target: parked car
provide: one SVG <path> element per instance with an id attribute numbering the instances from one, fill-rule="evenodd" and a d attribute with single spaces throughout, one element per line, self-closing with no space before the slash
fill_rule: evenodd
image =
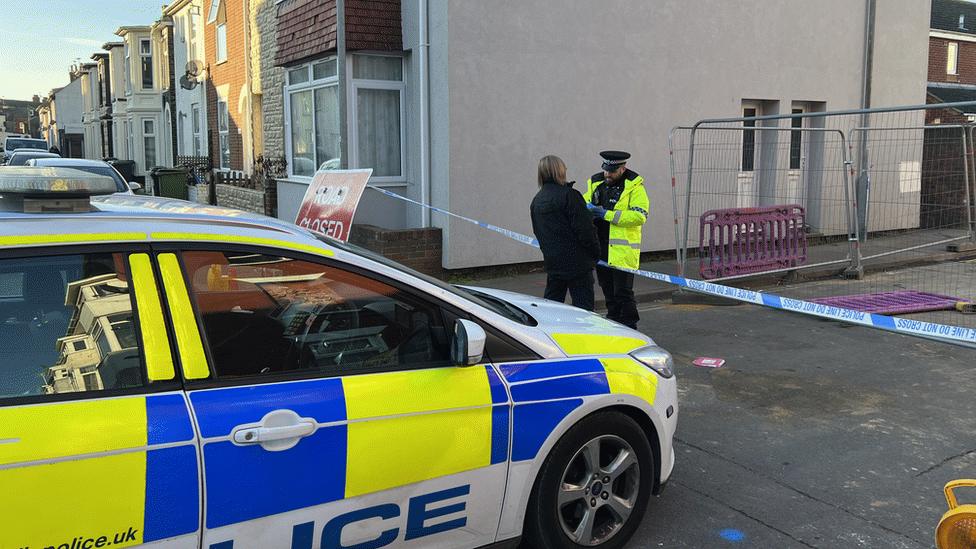
<path id="1" fill-rule="evenodd" d="M 2 161 L 5 162 L 13 152 L 19 149 L 25 149 L 45 151 L 49 150 L 48 143 L 42 139 L 36 139 L 18 135 L 8 135 L 4 141 L 2 150 L 0 150 L 0 156 L 2 156 Z"/>
<path id="2" fill-rule="evenodd" d="M 1 547 L 91 546 L 151 544 L 169 547 L 477 547 L 523 538 L 530 547 L 622 547 L 640 524 L 651 495 L 662 490 L 674 466 L 673 437 L 679 413 L 672 358 L 649 337 L 587 311 L 533 297 L 485 289 L 461 289 L 407 269 L 377 255 L 277 220 L 238 211 L 155 197 L 118 195 L 114 180 L 65 168 L 2 168 L 0 176 L 0 264 L 0 409 Z M 49 521 L 53 501 L 68 514 Z"/>
<path id="3" fill-rule="evenodd" d="M 140 184 L 136 182 L 127 182 L 114 166 L 105 161 L 97 160 L 51 157 L 53 158 L 33 158 L 26 163 L 27 166 L 46 167 L 62 167 L 80 170 L 97 175 L 111 177 L 117 184 L 118 192 L 122 193 L 129 194 L 142 188 Z"/>
<path id="4" fill-rule="evenodd" d="M 33 159 L 52 158 L 61 158 L 59 154 L 49 152 L 31 149 L 15 149 L 7 159 L 6 165 L 11 166 L 25 166 L 29 160 Z"/>

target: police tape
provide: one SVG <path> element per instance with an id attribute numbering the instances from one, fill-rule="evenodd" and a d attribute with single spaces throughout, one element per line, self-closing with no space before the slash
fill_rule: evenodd
<path id="1" fill-rule="evenodd" d="M 617 267 L 600 260 L 599 265 L 702 293 L 737 301 L 839 321 L 896 333 L 923 337 L 961 345 L 976 347 L 976 329 L 959 326 L 941 324 L 859 311 L 728 286 L 645 270 Z M 539 248 L 538 240 L 504 228 L 467 217 L 402 196 L 385 189 L 368 185 L 371 189 L 398 200 L 405 201 L 447 216 L 462 220 L 528 245 Z"/>

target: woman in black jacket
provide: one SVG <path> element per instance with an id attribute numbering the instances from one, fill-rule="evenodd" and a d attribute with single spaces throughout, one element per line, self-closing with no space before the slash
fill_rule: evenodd
<path id="1" fill-rule="evenodd" d="M 550 155 L 540 159 L 538 171 L 539 190 L 530 207 L 533 230 L 542 250 L 547 278 L 544 298 L 563 303 L 568 289 L 574 306 L 588 310 L 594 309 L 593 270 L 600 253 L 600 249 L 591 214 L 587 211 L 585 202 L 580 193 L 572 188 L 573 182 L 567 182 L 566 166 L 560 158 Z"/>

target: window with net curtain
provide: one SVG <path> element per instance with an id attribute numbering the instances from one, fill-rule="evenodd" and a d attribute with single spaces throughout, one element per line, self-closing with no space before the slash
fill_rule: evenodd
<path id="1" fill-rule="evenodd" d="M 373 169 L 373 177 L 402 177 L 401 115 L 403 88 L 402 61 L 400 57 L 370 55 L 353 55 L 353 77 L 356 99 L 355 111 L 350 113 L 350 125 L 355 124 L 357 137 L 356 150 L 356 167 Z M 311 177 L 321 167 L 338 168 L 340 159 L 337 62 L 332 58 L 289 70 L 286 92 L 289 100 L 291 155 L 290 162 L 293 175 Z"/>
<path id="2" fill-rule="evenodd" d="M 291 133 L 291 168 L 294 175 L 311 177 L 319 167 L 327 164 L 331 167 L 339 167 L 339 138 L 338 89 L 336 75 L 336 59 L 330 59 L 290 70 L 288 74 Z"/>
<path id="3" fill-rule="evenodd" d="M 402 177 L 401 111 L 402 85 L 402 61 L 401 57 L 355 55 L 353 65 L 353 79 L 357 81 L 356 86 L 356 118 L 358 167 L 373 168 L 373 177 Z"/>

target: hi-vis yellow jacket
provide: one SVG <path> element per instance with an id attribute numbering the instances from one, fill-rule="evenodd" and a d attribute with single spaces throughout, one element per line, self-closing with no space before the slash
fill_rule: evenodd
<path id="1" fill-rule="evenodd" d="M 608 263 L 613 266 L 635 269 L 639 268 L 639 258 L 641 243 L 641 229 L 647 218 L 649 206 L 649 201 L 643 184 L 644 178 L 629 170 L 624 173 L 624 188 L 614 208 L 606 213 L 604 220 L 610 223 Z M 583 197 L 587 203 L 593 203 L 593 195 L 605 181 L 603 174 L 599 173 L 591 177 L 587 182 L 587 189 Z"/>

